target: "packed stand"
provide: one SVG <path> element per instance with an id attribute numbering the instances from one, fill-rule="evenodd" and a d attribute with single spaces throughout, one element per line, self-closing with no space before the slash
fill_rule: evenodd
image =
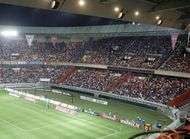
<path id="1" fill-rule="evenodd" d="M 23 55 L 30 53 L 28 51 L 30 50 L 26 47 L 27 45 L 27 44 L 26 40 L 21 39 L 23 38 L 12 39 L 8 39 L 0 38 L 0 59 L 2 60 L 6 60 L 8 61 L 13 60 L 17 60 L 23 57 Z"/>
<path id="2" fill-rule="evenodd" d="M 36 83 L 41 81 L 39 80 L 43 78 L 48 79 L 50 79 L 52 83 L 56 78 L 57 78 L 60 73 L 60 72 L 65 70 L 65 68 L 55 67 L 33 67 L 17 68 L 19 67 L 14 68 L 2 67 L 0 69 L 0 83 Z"/>
<path id="3" fill-rule="evenodd" d="M 162 69 L 170 71 L 183 72 L 185 72 L 190 73 L 190 53 L 186 53 L 182 54 L 177 54 L 170 58 L 169 61 L 168 61 L 160 68 Z"/>
<path id="4" fill-rule="evenodd" d="M 27 42 L 26 38 L 23 35 L 18 38 L 10 39 L 0 38 L 0 44 L 1 50 L 0 59 L 6 61 L 17 61 L 34 62 L 38 63 L 43 62 L 47 63 L 54 62 L 71 62 L 76 63 L 80 62 L 90 64 L 98 64 L 119 66 L 123 66 L 139 68 L 147 68 L 154 69 L 160 66 L 160 65 L 166 57 L 172 50 L 171 45 L 171 40 L 170 36 L 143 36 L 113 37 L 98 39 L 94 38 L 87 41 L 76 42 L 72 42 L 64 40 L 63 38 L 59 36 L 52 42 L 51 35 L 47 36 L 40 35 L 36 35 L 33 41 L 31 47 Z"/>
<path id="5" fill-rule="evenodd" d="M 183 72 L 190 73 L 190 52 L 187 48 L 189 47 L 186 47 L 187 45 L 188 40 L 186 39 L 188 38 L 186 34 L 183 34 L 179 35 L 176 43 L 176 47 L 174 52 L 172 54 L 168 59 L 167 61 L 163 63 L 163 65 L 159 68 L 161 69 L 169 71 Z"/>
<path id="6" fill-rule="evenodd" d="M 64 84 L 66 85 L 78 87 L 89 89 L 101 91 L 105 89 L 108 85 L 110 83 L 116 78 L 117 78 L 113 73 L 109 72 L 104 72 L 96 70 L 77 70 L 71 78 L 67 80 Z"/>
<path id="7" fill-rule="evenodd" d="M 46 62 L 44 63 L 53 62 L 74 62 L 78 61 L 83 53 L 83 42 L 68 42 L 66 43 L 62 40 L 57 40 L 57 42 L 56 43 L 52 43 L 49 39 L 41 40 L 40 37 L 33 40 L 32 44 L 30 47 L 29 45 L 24 37 L 25 36 L 22 36 L 18 38 L 9 38 L 11 39 L 0 38 L 0 52 L 1 52 L 0 56 L 0 60 L 3 61 L 16 61 L 35 62 Z"/>
<path id="8" fill-rule="evenodd" d="M 146 36 L 148 37 L 142 36 L 135 36 L 130 37 L 120 37 L 106 38 L 97 40 L 93 40 L 89 41 L 88 46 L 83 57 L 81 61 L 85 63 L 98 64 L 103 64 L 119 66 L 123 66 L 139 68 L 149 68 L 151 69 L 158 68 L 166 57 L 172 50 L 171 45 L 171 40 L 170 36 Z"/>
<path id="9" fill-rule="evenodd" d="M 190 84 L 190 80 L 186 79 L 175 78 L 169 77 L 155 76 L 151 77 L 141 76 L 132 76 L 130 74 L 128 80 L 119 86 L 116 90 L 113 90 L 110 92 L 115 93 L 120 95 L 124 95 L 130 97 L 143 99 L 148 101 L 161 103 L 163 104 L 167 104 L 168 101 L 184 92 L 184 91 L 186 88 L 190 88 L 189 86 Z"/>
<path id="10" fill-rule="evenodd" d="M 167 104 L 168 101 L 177 96 L 181 94 L 185 89 L 190 88 L 190 80 L 188 79 L 177 78 L 169 77 L 165 77 L 152 75 L 152 76 L 134 74 L 130 73 L 125 73 L 124 75 L 118 76 L 120 74 L 108 71 L 86 70 L 78 70 L 73 76 L 64 83 L 66 85 L 84 88 L 101 91 L 105 91 L 106 87 L 113 83 L 114 80 L 120 78 L 125 75 L 125 79 L 120 82 L 120 84 L 111 90 L 107 91 L 111 93 L 130 97 L 143 99 L 149 101 L 156 102 L 164 104 Z"/>

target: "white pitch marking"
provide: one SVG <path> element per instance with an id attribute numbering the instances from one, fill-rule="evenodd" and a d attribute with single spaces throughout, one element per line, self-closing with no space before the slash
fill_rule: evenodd
<path id="1" fill-rule="evenodd" d="M 104 139 L 111 136 L 118 134 L 120 132 L 115 132 L 111 134 L 110 134 L 97 138 L 98 139 Z"/>

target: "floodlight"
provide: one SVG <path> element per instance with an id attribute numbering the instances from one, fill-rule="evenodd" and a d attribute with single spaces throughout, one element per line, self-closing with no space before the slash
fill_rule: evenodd
<path id="1" fill-rule="evenodd" d="M 158 20 L 160 19 L 160 16 L 156 16 L 155 19 Z"/>
<path id="2" fill-rule="evenodd" d="M 114 6 L 114 10 L 116 13 L 120 11 L 120 9 L 117 5 L 115 8 Z"/>
<path id="3" fill-rule="evenodd" d="M 86 4 L 85 0 L 79 0 L 78 2 L 79 6 L 84 6 Z"/>
<path id="4" fill-rule="evenodd" d="M 17 37 L 18 36 L 18 32 L 15 30 L 4 30 L 6 31 L 2 31 L 1 34 L 2 36 L 7 37 Z"/>
<path id="5" fill-rule="evenodd" d="M 140 12 L 138 10 L 134 12 L 135 17 L 136 16 L 139 16 L 140 14 Z"/>

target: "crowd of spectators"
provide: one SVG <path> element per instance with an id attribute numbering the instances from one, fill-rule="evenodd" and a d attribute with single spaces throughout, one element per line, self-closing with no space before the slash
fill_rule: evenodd
<path id="1" fill-rule="evenodd" d="M 131 36 L 133 37 L 117 37 L 107 38 L 96 40 L 91 41 L 88 45 L 88 50 L 84 55 L 82 59 L 82 62 L 86 63 L 97 64 L 103 64 L 119 66 L 124 66 L 138 68 L 147 68 L 154 69 L 159 67 L 162 63 L 164 58 L 172 51 L 171 44 L 171 38 L 168 36 L 135 36 L 137 37 Z"/>
<path id="2" fill-rule="evenodd" d="M 183 54 L 177 54 L 173 55 L 165 64 L 164 62 L 164 65 L 160 68 L 168 71 L 172 71 L 183 72 L 190 73 L 190 55 L 189 53 L 185 53 Z"/>
<path id="3" fill-rule="evenodd" d="M 19 67 L 14 68 L 10 67 L 1 67 L 0 70 L 0 83 L 35 83 L 40 82 L 40 79 L 49 79 L 53 82 L 54 81 L 58 78 L 59 78 L 60 72 L 64 71 L 67 68 L 61 67 L 43 67 L 36 66 L 32 67 L 23 67 L 19 68 Z"/>
<path id="4" fill-rule="evenodd" d="M 120 66 L 136 68 L 153 69 L 154 69 L 158 68 L 161 64 L 162 63 L 161 56 L 149 55 L 144 55 L 146 56 L 141 55 L 137 55 L 132 53 L 133 54 L 128 53 L 130 54 L 126 54 L 125 57 L 119 57 L 114 55 L 112 56 L 113 62 L 113 66 Z"/>
<path id="5" fill-rule="evenodd" d="M 108 91 L 111 93 L 122 95 L 130 97 L 143 99 L 149 101 L 161 103 L 165 104 L 170 100 L 175 97 L 181 94 L 185 89 L 190 88 L 190 80 L 188 79 L 177 78 L 171 77 L 156 76 L 154 75 L 150 76 L 146 75 L 140 75 L 132 73 L 126 73 L 121 75 L 117 73 L 115 73 L 108 71 L 86 70 L 78 70 L 71 78 L 64 83 L 66 85 L 78 87 L 95 90 L 101 91 L 105 91 L 106 88 L 116 80 L 125 76 L 125 79 L 120 82 L 119 83 L 116 87 Z"/>
<path id="6" fill-rule="evenodd" d="M 116 78 L 118 78 L 115 75 L 110 72 L 104 72 L 96 70 L 78 70 L 78 71 L 74 73 L 74 74 L 70 79 L 65 82 L 67 83 L 63 83 L 66 85 L 78 87 L 90 89 L 95 90 L 101 91 L 105 89 L 108 85 L 110 83 Z"/>
<path id="7" fill-rule="evenodd" d="M 189 51 L 190 49 L 187 47 L 188 45 L 187 35 L 183 34 L 178 36 L 178 39 L 176 43 L 176 49 L 173 53 L 168 59 L 168 60 L 165 61 L 160 68 L 160 69 L 170 71 L 183 72 L 190 73 L 190 51 Z"/>
<path id="8" fill-rule="evenodd" d="M 48 40 L 47 39 L 44 43 L 38 40 L 34 40 L 31 46 L 28 45 L 27 40 L 23 37 L 22 37 L 15 39 L 16 38 L 10 39 L 0 38 L 0 60 L 3 61 L 24 61 L 28 62 L 32 61 L 49 62 L 75 62 L 79 60 L 82 54 L 83 42 L 67 42 L 67 45 L 63 40 L 62 42 L 58 42 L 54 44 Z"/>
<path id="9" fill-rule="evenodd" d="M 131 73 L 120 73 L 109 71 L 81 69 L 71 70 L 67 70 L 70 68 L 48 66 L 48 63 L 55 62 L 70 62 L 75 63 L 79 62 L 91 64 L 99 64 L 116 66 L 122 66 L 136 68 L 156 69 L 158 68 L 166 70 L 185 72 L 190 72 L 190 54 L 186 53 L 175 53 L 171 46 L 171 36 L 133 36 L 129 37 L 116 37 L 97 39 L 89 39 L 89 41 L 73 42 L 67 41 L 63 41 L 63 39 L 58 38 L 57 42 L 52 42 L 49 40 L 43 41 L 37 38 L 34 39 L 31 46 L 28 45 L 27 40 L 22 37 L 15 39 L 8 39 L 0 38 L 0 61 L 13 61 L 42 62 L 48 67 L 44 67 L 37 64 L 31 67 L 0 67 L 0 83 L 34 83 L 39 82 L 41 78 L 48 78 L 54 83 L 101 91 L 107 91 L 114 94 L 127 96 L 165 104 L 171 99 L 183 92 L 186 88 L 190 88 L 190 80 L 186 79 L 149 75 L 142 75 Z M 109 87 L 115 82 L 117 83 L 113 87 Z M 72 74 L 67 78 L 67 74 Z"/>
<path id="10" fill-rule="evenodd" d="M 76 63 L 79 62 L 91 64 L 99 64 L 119 66 L 124 66 L 138 68 L 146 68 L 155 69 L 159 67 L 162 63 L 164 58 L 172 51 L 171 44 L 171 40 L 170 36 L 142 36 L 120 37 L 116 37 L 97 39 L 85 41 L 77 42 L 65 41 L 60 37 L 57 38 L 57 42 L 52 43 L 50 39 L 41 40 L 40 37 L 34 39 L 31 46 L 29 46 L 25 37 L 20 35 L 20 38 L 14 39 L 10 39 L 0 38 L 0 49 L 1 53 L 0 55 L 0 59 L 6 61 L 14 60 L 21 61 L 35 61 L 39 62 L 39 61 L 48 63 L 49 62 L 72 62 Z"/>
<path id="11" fill-rule="evenodd" d="M 115 93 L 120 95 L 124 95 L 129 97 L 138 98 L 149 101 L 154 102 L 162 103 L 163 104 L 167 104 L 168 101 L 179 95 L 183 93 L 185 89 L 189 88 L 190 82 L 190 80 L 186 79 L 182 79 L 169 77 L 156 76 L 150 77 L 132 76 L 130 75 L 128 80 L 125 82 L 123 82 L 121 86 L 119 86 L 116 90 L 112 90 L 112 93 Z"/>
<path id="12" fill-rule="evenodd" d="M 27 44 L 26 40 L 21 39 L 23 38 L 14 39 L 10 39 L 0 38 L 0 59 L 3 60 L 16 60 L 21 58 L 22 56 L 23 55 L 27 53 L 28 53 L 29 49 L 26 48 Z"/>
<path id="13" fill-rule="evenodd" d="M 77 69 L 73 72 L 69 78 L 61 78 L 68 74 L 70 67 L 55 67 L 50 66 L 46 67 L 23 67 L 19 68 L 3 67 L 0 68 L 0 83 L 36 83 L 40 82 L 40 79 L 50 79 L 52 83 L 60 84 L 65 85 L 83 88 L 100 91 L 104 91 L 115 94 L 130 97 L 137 98 L 149 101 L 167 104 L 168 101 L 184 92 L 185 89 L 190 89 L 190 79 L 177 78 L 171 77 L 151 75 L 144 74 L 130 73 L 128 72 L 124 73 L 120 73 L 106 70 L 106 71 L 91 69 Z M 114 83 L 116 83 L 116 86 L 111 87 Z"/>
<path id="14" fill-rule="evenodd" d="M 97 39 L 91 39 L 87 41 L 76 42 L 66 41 L 60 37 L 57 38 L 57 42 L 52 43 L 50 39 L 43 40 L 36 38 L 33 41 L 31 46 L 29 46 L 25 37 L 21 36 L 16 39 L 10 39 L 0 38 L 0 61 L 14 61 L 37 62 L 42 62 L 46 63 L 57 62 L 71 62 L 76 63 L 80 62 L 90 64 L 98 64 L 129 67 L 135 68 L 156 69 L 160 67 L 164 63 L 161 69 L 178 71 L 183 72 L 189 72 L 190 67 L 189 54 L 175 53 L 169 58 L 170 55 L 173 50 L 171 46 L 171 36 L 136 36 L 120 37 L 116 37 Z M 165 62 L 167 58 L 171 59 Z"/>

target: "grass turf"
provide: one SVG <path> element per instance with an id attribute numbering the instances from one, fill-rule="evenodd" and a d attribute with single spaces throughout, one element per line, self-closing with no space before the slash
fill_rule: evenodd
<path id="1" fill-rule="evenodd" d="M 24 100 L 19 98 L 12 97 L 8 95 L 4 91 L 0 91 L 0 138 L 5 139 L 63 139 L 122 139 L 126 139 L 130 136 L 142 131 L 142 130 L 134 128 L 114 122 L 85 114 L 84 113 L 80 113 L 74 116 L 72 116 L 59 112 L 58 112 L 53 109 L 45 110 L 45 104 L 41 103 L 35 104 Z M 166 124 L 170 123 L 171 121 L 160 113 L 146 108 L 137 106 L 122 102 L 113 100 L 108 100 L 110 105 L 106 106 L 102 105 L 85 101 L 79 99 L 80 94 L 74 93 L 74 105 L 79 106 L 83 108 L 91 108 L 99 112 L 111 112 L 117 112 L 120 116 L 130 118 L 128 119 L 133 119 L 138 116 L 142 117 L 148 122 L 154 123 L 159 120 Z M 48 91 L 33 90 L 27 91 L 31 93 L 37 95 L 45 95 L 49 98 L 67 103 L 72 105 L 71 97 L 63 95 L 53 93 Z M 74 92 L 66 92 L 71 94 Z"/>
<path id="2" fill-rule="evenodd" d="M 169 118 L 164 115 L 159 111 L 150 109 L 144 107 L 138 106 L 124 102 L 118 101 L 119 100 L 107 99 L 103 99 L 108 102 L 108 106 L 91 102 L 82 100 L 80 99 L 80 95 L 87 96 L 89 96 L 87 94 L 83 94 L 69 91 L 65 90 L 60 90 L 66 93 L 72 94 L 74 97 L 73 96 L 73 101 L 72 103 L 72 98 L 69 96 L 68 96 L 50 92 L 52 91 L 40 90 L 30 89 L 28 90 L 24 90 L 24 92 L 27 92 L 35 95 L 44 96 L 51 99 L 60 101 L 65 103 L 74 105 L 85 109 L 89 109 L 89 108 L 101 113 L 101 112 L 105 112 L 109 113 L 110 112 L 115 113 L 121 117 L 123 118 L 127 118 L 131 120 L 133 120 L 137 118 L 138 116 L 144 119 L 147 123 L 151 123 L 153 125 L 158 122 L 159 122 L 163 125 L 167 125 L 171 123 L 172 122 Z"/>
<path id="3" fill-rule="evenodd" d="M 133 128 L 123 125 L 107 120 L 102 119 L 97 117 L 87 115 L 81 113 L 75 116 L 71 116 L 60 112 L 55 111 L 52 109 L 45 111 L 45 106 L 41 103 L 35 104 L 26 101 L 22 99 L 9 96 L 6 94 L 1 92 L 0 95 L 0 138 L 3 139 L 104 139 L 108 138 L 115 139 L 126 139 L 130 136 L 140 131 L 141 130 Z"/>

